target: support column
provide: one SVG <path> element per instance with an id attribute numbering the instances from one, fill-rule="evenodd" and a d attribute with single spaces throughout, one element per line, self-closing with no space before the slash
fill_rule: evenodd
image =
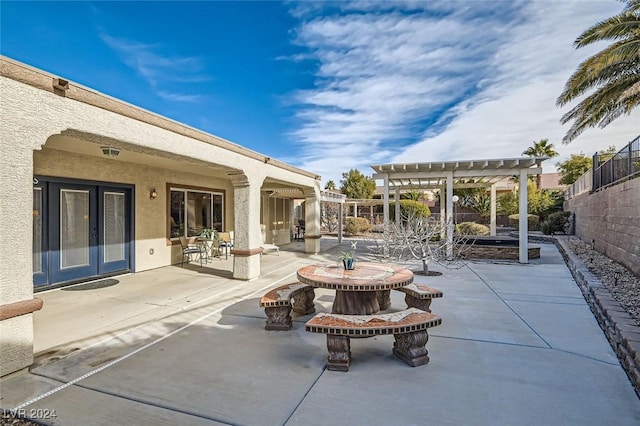
<path id="1" fill-rule="evenodd" d="M 445 195 L 445 188 L 446 187 L 442 186 L 439 188 L 440 198 L 440 237 L 441 241 L 445 239 L 446 233 L 446 226 Z"/>
<path id="2" fill-rule="evenodd" d="M 320 250 L 320 241 L 321 235 L 320 231 L 321 227 L 320 218 L 320 195 L 319 182 L 316 189 L 314 190 L 305 191 L 305 233 L 304 237 L 305 245 L 305 253 L 317 254 Z"/>
<path id="3" fill-rule="evenodd" d="M 345 205 L 344 203 L 339 203 L 338 216 L 338 243 L 340 244 L 342 243 L 343 235 L 343 224 L 344 216 L 343 212 Z"/>
<path id="4" fill-rule="evenodd" d="M 519 188 L 519 262 L 524 264 L 528 263 L 528 222 L 527 218 L 528 210 L 527 183 L 528 177 L 526 169 L 520 169 Z"/>
<path id="5" fill-rule="evenodd" d="M 383 222 L 386 229 L 389 223 L 389 184 L 388 175 L 384 175 L 383 192 Z"/>
<path id="6" fill-rule="evenodd" d="M 451 258 L 453 254 L 453 234 L 454 230 L 453 217 L 453 172 L 447 172 L 446 183 L 446 216 L 447 238 L 447 257 Z"/>
<path id="7" fill-rule="evenodd" d="M 399 188 L 396 188 L 394 193 L 395 213 L 395 221 L 398 222 L 400 221 L 401 208 L 400 207 L 400 192 Z"/>
<path id="8" fill-rule="evenodd" d="M 228 172 L 234 187 L 233 200 L 235 214 L 234 219 L 234 246 L 232 250 L 233 256 L 233 279 L 249 280 L 256 278 L 260 275 L 260 258 L 262 239 L 260 226 L 261 222 L 260 209 L 261 186 L 264 179 L 260 177 L 248 176 L 241 171 Z"/>
<path id="9" fill-rule="evenodd" d="M 358 206 L 357 202 L 354 202 L 353 207 L 354 209 L 353 213 L 353 217 L 358 217 Z"/>
<path id="10" fill-rule="evenodd" d="M 32 260 L 33 206 L 33 152 L 29 144 L 23 144 L 20 137 L 12 138 L 6 133 L 2 132 L 3 136 L 10 138 L 0 144 L 1 154 L 0 173 L 2 184 L 0 188 L 0 196 L 3 200 L 0 209 L 0 220 L 3 242 L 0 248 L 0 320 L 0 377 L 25 369 L 33 363 L 33 313 L 36 302 L 41 300 L 33 298 Z M 21 242 L 16 245 L 9 242 Z"/>
<path id="11" fill-rule="evenodd" d="M 496 185 L 492 184 L 490 188 L 490 235 L 495 237 L 496 233 Z"/>

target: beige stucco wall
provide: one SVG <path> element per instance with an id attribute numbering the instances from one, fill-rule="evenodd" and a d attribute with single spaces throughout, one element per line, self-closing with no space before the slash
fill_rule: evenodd
<path id="1" fill-rule="evenodd" d="M 33 328 L 32 315 L 28 314 L 8 319 L 0 322 L 0 377 L 17 371 L 29 366 L 33 361 Z"/>
<path id="2" fill-rule="evenodd" d="M 22 134 L 24 127 L 12 127 L 7 125 L 6 117 L 8 110 L 8 104 L 4 99 L 0 99 L 0 231 L 2 239 L 0 246 L 0 306 L 33 299 L 31 240 L 32 230 L 32 151 L 28 140 L 43 137 L 44 132 L 37 133 L 37 129 L 26 137 Z M 0 321 L 0 376 L 21 370 L 33 363 L 33 328 L 32 313 Z M 15 141 L 26 138 L 24 146 L 16 145 Z M 4 94 L 4 89 L 0 84 L 0 96 Z"/>
<path id="3" fill-rule="evenodd" d="M 50 149 L 45 146 L 43 150 L 34 152 L 34 174 L 38 175 L 100 181 L 135 185 L 134 223 L 135 257 L 134 271 L 138 272 L 180 262 L 180 250 L 179 245 L 170 246 L 167 239 L 167 183 L 189 186 L 208 188 L 225 191 L 225 230 L 233 230 L 234 219 L 232 198 L 233 188 L 230 181 L 217 178 L 123 162 L 118 160 L 77 154 Z M 158 197 L 152 201 L 149 196 L 151 188 L 157 189 Z M 153 248 L 153 255 L 149 252 Z"/>
<path id="4" fill-rule="evenodd" d="M 586 193 L 565 202 L 564 209 L 575 213 L 575 234 L 582 240 L 586 242 L 594 241 L 596 250 L 623 264 L 636 274 L 640 276 L 640 177 L 592 194 Z"/>

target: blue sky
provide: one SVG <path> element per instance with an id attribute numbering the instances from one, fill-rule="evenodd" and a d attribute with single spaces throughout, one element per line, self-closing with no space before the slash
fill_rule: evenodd
<path id="1" fill-rule="evenodd" d="M 555 107 L 555 99 L 578 64 L 603 46 L 574 50 L 571 43 L 585 28 L 622 10 L 622 4 L 616 0 L 501 1 L 287 2 L 119 2 L 1 2 L 1 53 L 7 56 L 313 172 L 339 183 L 342 173 L 353 167 L 371 175 L 370 164 L 517 157 L 535 140 L 547 137 L 562 155 L 546 164 L 545 172 L 555 171 L 554 163 L 580 151 L 588 154 L 613 144 L 619 148 L 640 133 L 640 115 L 637 111 L 604 129 L 589 130 L 568 146 L 560 142 L 567 127 L 558 123 L 564 111 Z"/>

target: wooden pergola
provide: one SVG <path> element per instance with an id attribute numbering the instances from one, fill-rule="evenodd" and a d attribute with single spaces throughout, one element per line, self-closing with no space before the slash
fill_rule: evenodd
<path id="1" fill-rule="evenodd" d="M 528 263 L 527 181 L 529 175 L 536 175 L 543 172 L 537 165 L 549 157 L 525 157 L 515 158 L 461 161 L 448 161 L 424 163 L 399 163 L 370 166 L 376 171 L 372 178 L 383 180 L 384 224 L 389 222 L 390 191 L 394 191 L 396 217 L 399 217 L 400 203 L 400 191 L 405 190 L 437 189 L 446 193 L 446 202 L 441 204 L 441 220 L 446 221 L 447 228 L 448 250 L 452 251 L 453 233 L 453 192 L 455 188 L 483 187 L 490 188 L 491 194 L 490 233 L 496 235 L 496 183 L 517 176 L 519 180 L 519 263 Z"/>

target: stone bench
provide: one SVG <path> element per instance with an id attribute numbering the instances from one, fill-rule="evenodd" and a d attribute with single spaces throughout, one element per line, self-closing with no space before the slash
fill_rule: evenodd
<path id="1" fill-rule="evenodd" d="M 422 284 L 411 283 L 407 286 L 393 289 L 406 293 L 405 300 L 408 307 L 414 307 L 427 312 L 431 312 L 430 308 L 431 300 L 434 298 L 438 298 L 443 296 L 442 291 Z M 380 310 L 387 310 L 391 305 L 390 290 L 377 291 L 377 297 Z"/>
<path id="2" fill-rule="evenodd" d="M 261 298 L 259 306 L 265 309 L 266 318 L 265 330 L 291 330 L 292 320 L 290 315 L 292 308 L 294 312 L 305 315 L 315 312 L 314 300 L 315 296 L 314 288 L 308 285 L 297 282 L 278 287 L 270 291 Z"/>
<path id="3" fill-rule="evenodd" d="M 323 313 L 319 313 L 305 324 L 306 331 L 327 334 L 328 361 L 327 368 L 334 371 L 348 371 L 351 362 L 350 337 L 361 338 L 382 335 L 393 334 L 395 339 L 393 350 L 394 355 L 413 367 L 429 363 L 428 352 L 425 347 L 428 340 L 427 329 L 441 324 L 441 318 L 431 313 L 415 308 L 409 308 L 406 310 L 392 313 L 367 315 L 347 315 Z"/>
<path id="4" fill-rule="evenodd" d="M 439 298 L 443 297 L 443 293 L 440 290 L 421 284 L 412 283 L 404 287 L 393 289 L 405 293 L 405 302 L 408 307 L 414 307 L 430 313 L 430 305 L 433 298 Z"/>

